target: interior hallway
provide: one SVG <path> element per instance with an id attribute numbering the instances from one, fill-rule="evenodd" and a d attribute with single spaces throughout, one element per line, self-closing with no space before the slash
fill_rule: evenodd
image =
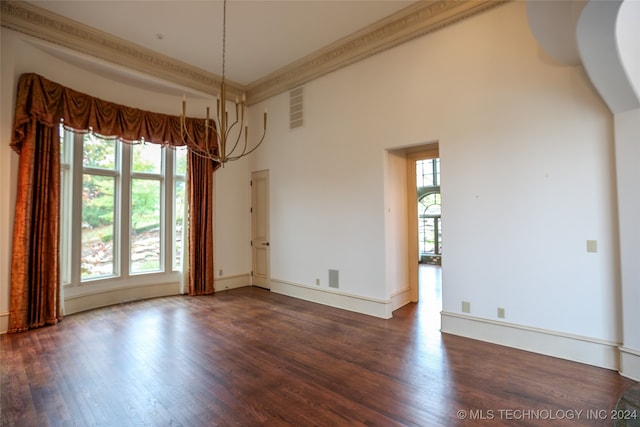
<path id="1" fill-rule="evenodd" d="M 420 321 L 426 329 L 434 332 L 439 333 L 441 322 L 440 313 L 442 309 L 442 282 L 441 267 L 437 265 L 423 264 L 419 264 L 419 271 L 418 279 L 419 291 L 419 297 L 418 308 Z"/>

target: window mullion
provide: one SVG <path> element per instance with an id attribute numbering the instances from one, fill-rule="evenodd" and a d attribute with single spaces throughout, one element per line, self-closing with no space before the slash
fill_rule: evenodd
<path id="1" fill-rule="evenodd" d="M 120 180 L 120 229 L 118 233 L 121 241 L 120 245 L 120 252 L 118 258 L 120 266 L 120 274 L 122 278 L 126 278 L 130 276 L 130 272 L 131 264 L 130 265 L 131 254 L 130 245 L 132 232 L 131 227 L 131 144 L 121 143 Z"/>
<path id="2" fill-rule="evenodd" d="M 162 191 L 163 197 L 161 202 L 163 207 L 162 211 L 164 212 L 163 221 L 163 229 L 164 231 L 162 241 L 164 268 L 165 273 L 173 271 L 173 259 L 175 240 L 173 231 L 175 222 L 174 199 L 175 150 L 171 149 L 165 148 L 164 152 L 163 173 L 163 189 Z"/>
<path id="3" fill-rule="evenodd" d="M 81 283 L 81 270 L 82 232 L 82 195 L 83 163 L 82 159 L 83 149 L 83 135 L 78 133 L 73 133 L 72 166 L 72 173 L 71 222 L 71 283 L 75 286 Z"/>

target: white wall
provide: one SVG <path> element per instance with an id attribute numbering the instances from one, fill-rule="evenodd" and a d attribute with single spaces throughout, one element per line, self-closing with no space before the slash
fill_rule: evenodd
<path id="1" fill-rule="evenodd" d="M 217 281 L 214 285 L 216 291 L 232 287 L 223 280 L 231 277 L 239 279 L 233 282 L 245 285 L 249 284 L 248 274 L 251 269 L 250 234 L 250 175 L 248 171 L 248 160 L 245 158 L 228 164 L 224 167 L 217 170 L 214 175 L 215 188 L 214 225 L 214 252 L 215 272 Z"/>
<path id="2" fill-rule="evenodd" d="M 6 331 L 9 306 L 11 241 L 17 177 L 18 157 L 9 147 L 14 115 L 15 92 L 19 76 L 23 73 L 34 72 L 63 85 L 109 101 L 152 111 L 170 114 L 180 114 L 182 93 L 186 92 L 188 97 L 188 115 L 204 117 L 206 104 L 212 105 L 206 96 L 145 76 L 87 58 L 2 27 L 1 71 L 2 75 L 1 97 L 0 134 L 0 332 Z M 249 238 L 248 225 L 249 191 L 246 161 L 236 169 L 229 167 L 216 173 L 216 190 L 224 199 L 224 203 L 216 203 L 216 252 L 215 256 L 216 274 L 221 267 L 224 272 L 221 279 L 236 275 L 247 276 L 249 268 Z M 90 305 L 116 302 L 113 295 L 93 296 Z M 92 293 L 91 286 L 87 286 L 81 293 Z"/>
<path id="3" fill-rule="evenodd" d="M 496 320 L 497 306 L 506 308 L 506 322 L 537 329 L 592 338 L 614 344 L 621 341 L 619 320 L 620 300 L 616 230 L 612 117 L 580 67 L 562 66 L 540 50 L 528 29 L 524 3 L 516 1 L 388 51 L 306 84 L 305 128 L 289 132 L 287 128 L 287 93 L 263 102 L 257 109 L 268 108 L 272 116 L 267 147 L 252 158 L 252 169 L 271 169 L 272 277 L 310 287 L 318 276 L 324 280 L 328 268 L 340 268 L 342 292 L 387 301 L 396 286 L 390 273 L 402 271 L 385 246 L 389 228 L 385 195 L 385 150 L 439 140 L 441 157 L 444 236 L 443 277 L 443 312 L 461 313 L 461 301 L 471 301 L 471 317 Z M 598 240 L 598 253 L 586 253 L 586 240 Z"/>
<path id="4" fill-rule="evenodd" d="M 621 237 L 623 294 L 624 346 L 636 351 L 640 357 L 640 335 L 637 327 L 640 323 L 640 312 L 637 307 L 640 300 L 640 272 L 638 242 L 640 238 L 640 227 L 637 222 L 640 215 L 640 197 L 638 191 L 638 184 L 640 177 L 638 169 L 638 160 L 640 160 L 640 108 L 621 113 L 615 115 L 616 132 L 616 155 L 618 159 L 617 173 Z M 635 378 L 640 380 L 640 363 L 634 373 Z"/>
<path id="5" fill-rule="evenodd" d="M 637 306 L 640 299 L 640 251 L 637 243 L 640 238 L 640 227 L 637 222 L 640 215 L 640 195 L 637 188 L 640 181 L 640 172 L 637 165 L 640 160 L 640 108 L 636 108 L 615 115 L 616 150 L 617 162 L 617 177 L 620 225 L 623 315 L 623 330 L 624 336 L 622 352 L 622 374 L 640 381 L 640 334 L 637 327 L 640 323 L 640 311 Z M 640 19 L 640 2 L 626 1 L 622 4 L 618 17 L 617 34 L 621 59 L 631 86 L 635 92 L 636 99 L 640 100 L 640 30 L 637 24 Z"/>

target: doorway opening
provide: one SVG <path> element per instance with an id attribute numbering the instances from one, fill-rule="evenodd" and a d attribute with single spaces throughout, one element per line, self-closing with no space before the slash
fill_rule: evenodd
<path id="1" fill-rule="evenodd" d="M 422 264 L 428 264 L 441 265 L 442 245 L 442 229 L 441 206 L 440 181 L 440 158 L 428 158 L 416 160 L 416 182 L 418 205 L 418 230 L 419 262 Z"/>
<path id="2" fill-rule="evenodd" d="M 440 313 L 442 309 L 442 282 L 441 271 L 442 249 L 442 227 L 440 181 L 440 159 L 432 151 L 427 158 L 415 159 L 415 167 L 417 211 L 413 211 L 417 214 L 418 254 L 418 305 L 422 321 L 431 329 L 440 330 Z"/>
<path id="3" fill-rule="evenodd" d="M 443 252 L 443 237 L 441 208 L 442 200 L 440 188 L 441 182 L 439 148 L 437 143 L 412 150 L 406 154 L 407 176 L 408 227 L 408 237 L 410 264 L 409 275 L 413 301 L 418 302 L 418 309 L 429 326 L 439 330 L 440 326 L 440 315 L 442 308 L 442 280 L 441 267 Z"/>

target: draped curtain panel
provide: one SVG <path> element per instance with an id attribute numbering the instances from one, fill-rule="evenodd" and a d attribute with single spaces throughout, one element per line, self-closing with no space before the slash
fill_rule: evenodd
<path id="1" fill-rule="evenodd" d="M 9 322 L 9 332 L 20 332 L 28 329 L 56 323 L 62 318 L 58 286 L 60 280 L 59 273 L 59 194 L 60 161 L 58 131 L 31 119 L 24 128 L 24 138 L 20 146 L 19 170 L 13 241 L 13 252 L 11 276 L 11 301 Z"/>
<path id="2" fill-rule="evenodd" d="M 11 146 L 20 155 L 13 241 L 9 332 L 17 332 L 58 322 L 61 318 L 59 262 L 59 229 L 60 179 L 59 127 L 61 120 L 65 128 L 82 133 L 93 132 L 104 137 L 112 137 L 128 142 L 144 140 L 148 142 L 174 146 L 182 146 L 180 117 L 145 111 L 105 101 L 68 88 L 32 73 L 22 75 L 18 83 L 14 125 Z M 194 296 L 213 292 L 213 231 L 212 227 L 213 173 L 219 165 L 211 160 L 199 158 L 189 162 L 194 171 L 189 173 L 189 220 L 194 223 L 210 224 L 206 227 L 190 226 L 189 242 L 201 253 L 191 259 L 190 271 L 202 277 L 190 279 L 189 293 Z M 205 119 L 186 118 L 184 125 L 197 143 L 217 147 L 216 132 L 205 132 Z M 191 280 L 203 281 L 208 286 L 191 286 Z"/>
<path id="3" fill-rule="evenodd" d="M 188 157 L 188 196 L 190 201 L 188 214 L 189 222 L 189 243 L 188 247 L 189 257 L 188 291 L 189 295 L 206 295 L 214 292 L 214 266 L 212 262 L 207 262 L 209 254 L 213 253 L 213 183 L 213 163 L 207 159 L 190 153 Z"/>

